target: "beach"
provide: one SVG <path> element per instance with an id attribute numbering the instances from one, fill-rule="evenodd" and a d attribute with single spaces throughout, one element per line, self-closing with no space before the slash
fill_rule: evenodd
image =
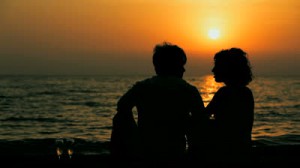
<path id="1" fill-rule="evenodd" d="M 73 159 L 67 160 L 58 160 L 55 155 L 6 155 L 1 157 L 1 161 L 2 167 L 28 167 L 35 168 L 45 167 L 49 168 L 62 167 L 68 168 L 81 167 L 96 167 L 107 168 L 111 167 L 110 155 L 74 155 Z M 283 167 L 294 167 L 300 163 L 300 146 L 290 146 L 288 147 L 271 147 L 258 149 L 253 153 L 254 159 L 249 163 L 235 163 L 236 167 Z M 213 162 L 208 163 L 199 163 L 199 165 L 218 167 L 221 164 Z"/>
<path id="2" fill-rule="evenodd" d="M 1 167 L 8 167 L 12 168 L 19 167 L 25 167 L 38 168 L 45 167 L 49 168 L 62 167 L 66 168 L 85 167 L 96 167 L 107 168 L 111 167 L 112 161 L 109 153 L 101 154 L 74 154 L 71 159 L 67 157 L 59 159 L 55 153 L 49 154 L 22 154 L 22 152 L 18 153 L 10 153 L 7 151 L 8 154 L 3 154 L 3 151 L 1 151 Z M 283 167 L 285 168 L 290 167 L 294 167 L 300 164 L 300 145 L 284 145 L 282 146 L 265 146 L 253 147 L 253 150 L 250 161 L 246 163 L 240 162 L 231 163 L 231 166 L 236 167 L 263 167 L 261 168 L 270 167 Z M 197 163 L 199 166 L 208 167 L 221 167 L 223 164 L 218 163 L 211 159 L 212 160 L 200 161 Z M 187 162 L 186 165 L 190 164 L 192 163 Z"/>

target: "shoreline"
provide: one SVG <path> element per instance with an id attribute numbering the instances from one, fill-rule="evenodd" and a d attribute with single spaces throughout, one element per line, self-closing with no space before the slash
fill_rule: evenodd
<path id="1" fill-rule="evenodd" d="M 105 154 L 74 154 L 71 159 L 63 159 L 59 160 L 55 154 L 33 154 L 29 155 L 23 154 L 13 154 L 12 152 L 9 154 L 5 154 L 1 151 L 0 156 L 2 165 L 6 165 L 11 168 L 20 167 L 29 167 L 33 168 L 42 167 L 52 168 L 57 167 L 71 168 L 82 167 L 92 167 L 110 168 L 111 163 L 111 159 L 109 153 Z M 252 159 L 250 163 L 244 164 L 240 164 L 236 167 L 276 167 L 280 166 L 287 167 L 295 167 L 292 165 L 300 164 L 300 145 L 284 145 L 282 146 L 267 146 L 253 147 Z M 210 166 L 218 167 L 218 163 L 210 162 Z M 209 165 L 205 165 L 208 167 Z"/>

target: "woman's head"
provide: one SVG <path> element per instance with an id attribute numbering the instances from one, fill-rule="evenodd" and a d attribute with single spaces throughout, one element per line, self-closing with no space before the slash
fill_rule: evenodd
<path id="1" fill-rule="evenodd" d="M 214 68 L 212 69 L 216 82 L 223 82 L 227 85 L 241 85 L 245 86 L 249 84 L 252 80 L 252 75 L 251 66 L 249 61 L 247 57 L 247 53 L 242 50 L 239 48 L 232 48 L 230 49 L 222 50 L 215 54 L 214 58 L 215 64 Z"/>

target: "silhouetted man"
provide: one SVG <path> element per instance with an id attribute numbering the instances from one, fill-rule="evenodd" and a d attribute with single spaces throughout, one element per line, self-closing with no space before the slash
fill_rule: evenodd
<path id="1" fill-rule="evenodd" d="M 196 120 L 201 118 L 204 108 L 202 99 L 196 87 L 189 84 L 182 78 L 185 71 L 184 66 L 187 60 L 185 52 L 179 46 L 168 43 L 164 43 L 155 46 L 153 54 L 153 62 L 155 69 L 156 75 L 150 78 L 135 83 L 119 100 L 117 106 L 117 113 L 113 120 L 113 128 L 111 140 L 112 148 L 112 155 L 122 160 L 134 159 L 138 159 L 145 165 L 151 167 L 166 166 L 179 166 L 185 156 L 187 142 L 191 145 L 189 132 L 191 120 Z M 135 106 L 138 113 L 138 120 L 136 124 L 131 111 Z"/>

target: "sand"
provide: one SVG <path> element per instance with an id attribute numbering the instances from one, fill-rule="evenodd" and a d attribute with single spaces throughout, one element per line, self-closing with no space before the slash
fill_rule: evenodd
<path id="1" fill-rule="evenodd" d="M 11 155 L 13 154 L 6 155 L 2 153 L 0 156 L 1 158 L 1 167 L 7 167 L 11 168 L 18 167 L 22 168 L 26 167 L 35 168 L 55 168 L 59 167 L 70 168 L 75 168 L 79 167 L 84 168 L 92 167 L 107 168 L 111 168 L 111 163 L 110 155 L 108 154 L 74 155 L 72 159 L 63 159 L 59 160 L 56 155 L 24 155 L 20 154 L 16 155 Z M 255 168 L 260 167 L 264 168 L 268 167 L 272 168 L 279 167 L 285 168 L 292 167 L 296 167 L 300 165 L 300 145 L 291 145 L 287 146 L 269 146 L 259 147 L 253 148 L 252 160 L 248 163 L 238 163 L 230 167 L 251 167 Z M 199 162 L 197 167 L 221 167 L 220 163 L 208 162 L 210 163 Z M 187 165 L 183 167 L 188 167 Z M 188 165 L 188 163 L 185 164 Z"/>

